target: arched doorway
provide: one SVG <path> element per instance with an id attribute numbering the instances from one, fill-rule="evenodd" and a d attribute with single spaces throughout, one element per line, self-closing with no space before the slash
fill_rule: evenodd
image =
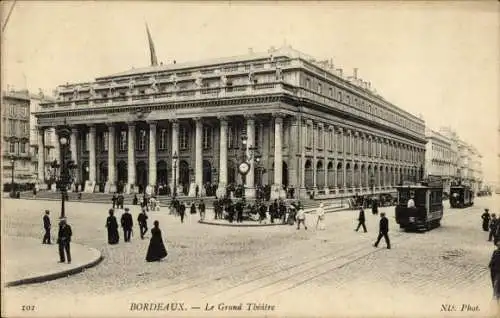
<path id="1" fill-rule="evenodd" d="M 352 172 L 350 163 L 347 163 L 346 166 L 346 186 L 347 188 L 351 188 L 352 186 Z"/>
<path id="2" fill-rule="evenodd" d="M 312 164 L 311 160 L 307 160 L 305 163 L 305 187 L 308 188 L 312 188 L 313 186 L 313 173 Z"/>
<path id="3" fill-rule="evenodd" d="M 353 183 L 353 187 L 360 187 L 359 167 L 357 163 L 355 165 L 354 163 L 353 179 L 354 177 Z"/>
<path id="4" fill-rule="evenodd" d="M 339 162 L 337 165 L 337 186 L 339 189 L 343 188 L 343 170 L 342 163 Z"/>
<path id="5" fill-rule="evenodd" d="M 104 192 L 107 179 L 108 175 L 108 167 L 107 162 L 104 161 L 100 163 L 99 167 L 98 184 L 99 188 L 99 192 Z"/>
<path id="6" fill-rule="evenodd" d="M 335 186 L 334 183 L 334 173 L 335 173 L 334 169 L 334 165 L 332 161 L 331 160 L 328 164 L 327 169 L 327 187 L 331 188 Z"/>
<path id="7" fill-rule="evenodd" d="M 323 162 L 320 160 L 319 159 L 316 165 L 316 186 L 319 188 L 323 188 L 324 186 L 324 176 L 322 179 L 322 176 L 324 172 L 323 166 Z"/>
<path id="8" fill-rule="evenodd" d="M 162 160 L 157 163 L 157 184 L 160 185 L 167 185 L 168 183 L 168 170 L 166 161 Z"/>
<path id="9" fill-rule="evenodd" d="M 378 172 L 378 167 L 376 166 L 374 166 L 374 178 L 375 182 L 374 183 L 374 187 L 378 187 L 380 183 L 379 184 L 380 179 L 379 170 Z"/>
<path id="10" fill-rule="evenodd" d="M 367 187 L 366 173 L 366 169 L 364 164 L 362 164 L 361 167 L 361 177 L 360 175 L 361 182 L 360 186 L 361 188 L 366 187 Z"/>
<path id="11" fill-rule="evenodd" d="M 286 187 L 287 187 L 289 183 L 289 179 L 288 168 L 287 163 L 283 161 L 282 166 L 282 184 Z"/>
<path id="12" fill-rule="evenodd" d="M 189 188 L 190 178 L 189 171 L 189 167 L 188 163 L 184 160 L 181 160 L 179 164 L 179 179 L 178 184 L 182 186 L 183 192 L 186 196 Z"/>
<path id="13" fill-rule="evenodd" d="M 236 167 L 233 161 L 228 161 L 227 171 L 228 175 L 228 183 L 231 184 L 236 184 L 236 171 L 235 173 Z"/>
<path id="14" fill-rule="evenodd" d="M 124 187 L 125 185 L 128 181 L 128 176 L 127 163 L 124 161 L 119 161 L 117 165 L 117 191 L 118 193 L 122 193 L 124 191 Z"/>
<path id="15" fill-rule="evenodd" d="M 81 170 L 82 181 L 83 183 L 88 180 L 89 180 L 89 163 L 86 161 L 82 163 L 82 168 L 81 166 L 82 172 Z"/>
<path id="16" fill-rule="evenodd" d="M 207 160 L 203 160 L 203 171 L 202 184 L 204 185 L 208 183 L 209 184 L 213 183 L 212 182 L 212 168 L 210 162 Z"/>
<path id="17" fill-rule="evenodd" d="M 139 192 L 144 192 L 145 189 L 148 184 L 148 173 L 146 163 L 143 161 L 139 161 L 136 166 L 136 184 L 139 188 Z"/>

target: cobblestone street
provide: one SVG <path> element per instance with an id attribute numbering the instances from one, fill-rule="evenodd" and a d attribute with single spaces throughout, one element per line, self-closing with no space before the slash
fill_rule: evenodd
<path id="1" fill-rule="evenodd" d="M 326 231 L 315 230 L 315 216 L 308 216 L 309 229 L 298 231 L 291 226 L 237 228 L 205 225 L 197 223 L 198 215 L 193 215 L 182 225 L 178 219 L 163 212 L 150 213 L 149 224 L 157 219 L 167 240 L 168 258 L 162 263 L 147 263 L 144 259 L 149 239 L 142 240 L 135 234 L 131 244 L 107 245 L 105 223 L 108 205 L 68 202 L 68 221 L 73 226 L 74 242 L 99 249 L 104 257 L 103 263 L 78 275 L 45 283 L 8 288 L 5 295 L 7 312 L 16 315 L 24 314 L 20 311 L 21 304 L 34 304 L 38 309 L 29 316 L 66 315 L 71 314 L 127 316 L 166 316 L 166 312 L 130 311 L 132 303 L 156 302 L 171 303 L 183 302 L 187 310 L 182 312 L 168 312 L 170 316 L 187 315 L 239 315 L 243 314 L 294 315 L 437 316 L 488 316 L 491 310 L 491 285 L 487 266 L 493 249 L 481 227 L 480 215 L 486 206 L 495 214 L 495 198 L 477 198 L 473 208 L 450 210 L 447 202 L 442 227 L 424 234 L 400 232 L 394 220 L 394 207 L 383 208 L 390 220 L 392 250 L 387 250 L 383 241 L 377 249 L 372 246 L 377 234 L 378 218 L 367 211 L 368 233 L 354 232 L 358 211 L 343 211 L 327 215 Z M 59 210 L 59 202 L 5 200 L 4 234 L 41 238 L 41 219 L 43 209 L 51 209 L 54 224 Z M 238 312 L 217 309 L 217 304 L 236 305 L 247 301 L 275 306 L 274 310 L 262 310 Z M 443 305 L 455 305 L 456 311 L 441 312 Z M 135 221 L 139 209 L 133 206 L 132 213 Z M 204 311 L 211 304 L 215 306 L 214 311 Z M 57 250 L 54 246 L 54 262 L 57 262 Z M 471 306 L 461 311 L 463 304 Z"/>

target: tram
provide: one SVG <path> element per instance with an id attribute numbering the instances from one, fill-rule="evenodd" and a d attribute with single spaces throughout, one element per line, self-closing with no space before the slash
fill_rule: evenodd
<path id="1" fill-rule="evenodd" d="M 450 187 L 450 204 L 451 208 L 463 208 L 468 207 L 473 205 L 474 193 L 470 186 L 464 185 L 455 185 Z"/>
<path id="2" fill-rule="evenodd" d="M 398 194 L 398 201 L 395 209 L 396 221 L 399 225 L 401 229 L 408 230 L 423 231 L 427 231 L 440 226 L 440 223 L 443 216 L 443 184 L 441 178 L 424 180 L 418 183 L 402 185 L 396 187 Z M 408 207 L 408 201 L 413 198 L 415 205 L 414 207 Z"/>

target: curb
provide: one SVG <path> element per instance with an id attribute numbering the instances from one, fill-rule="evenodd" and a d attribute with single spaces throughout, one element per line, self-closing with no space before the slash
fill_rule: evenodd
<path id="1" fill-rule="evenodd" d="M 80 266 L 75 268 L 70 269 L 55 273 L 33 277 L 12 281 L 5 284 L 6 287 L 10 287 L 22 285 L 40 283 L 57 279 L 76 274 L 81 272 L 88 268 L 94 267 L 100 263 L 104 259 L 100 251 L 98 251 L 99 257 L 91 262 Z"/>
<path id="2" fill-rule="evenodd" d="M 203 221 L 199 220 L 198 223 L 203 224 L 219 226 L 234 227 L 256 227 L 275 226 L 286 225 L 288 224 L 278 223 L 269 223 L 263 224 L 255 223 L 257 224 L 252 224 L 224 223 L 219 223 Z"/>

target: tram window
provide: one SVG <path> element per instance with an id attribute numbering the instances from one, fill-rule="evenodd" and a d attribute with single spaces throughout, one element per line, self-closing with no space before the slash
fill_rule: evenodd
<path id="1" fill-rule="evenodd" d="M 414 199 L 416 205 L 425 205 L 426 203 L 426 191 L 424 190 L 420 190 L 422 191 L 417 191 L 415 196 Z"/>
<path id="2" fill-rule="evenodd" d="M 402 189 L 398 191 L 398 204 L 402 205 L 406 205 L 408 200 L 409 200 L 410 196 L 409 190 L 403 189 Z"/>

